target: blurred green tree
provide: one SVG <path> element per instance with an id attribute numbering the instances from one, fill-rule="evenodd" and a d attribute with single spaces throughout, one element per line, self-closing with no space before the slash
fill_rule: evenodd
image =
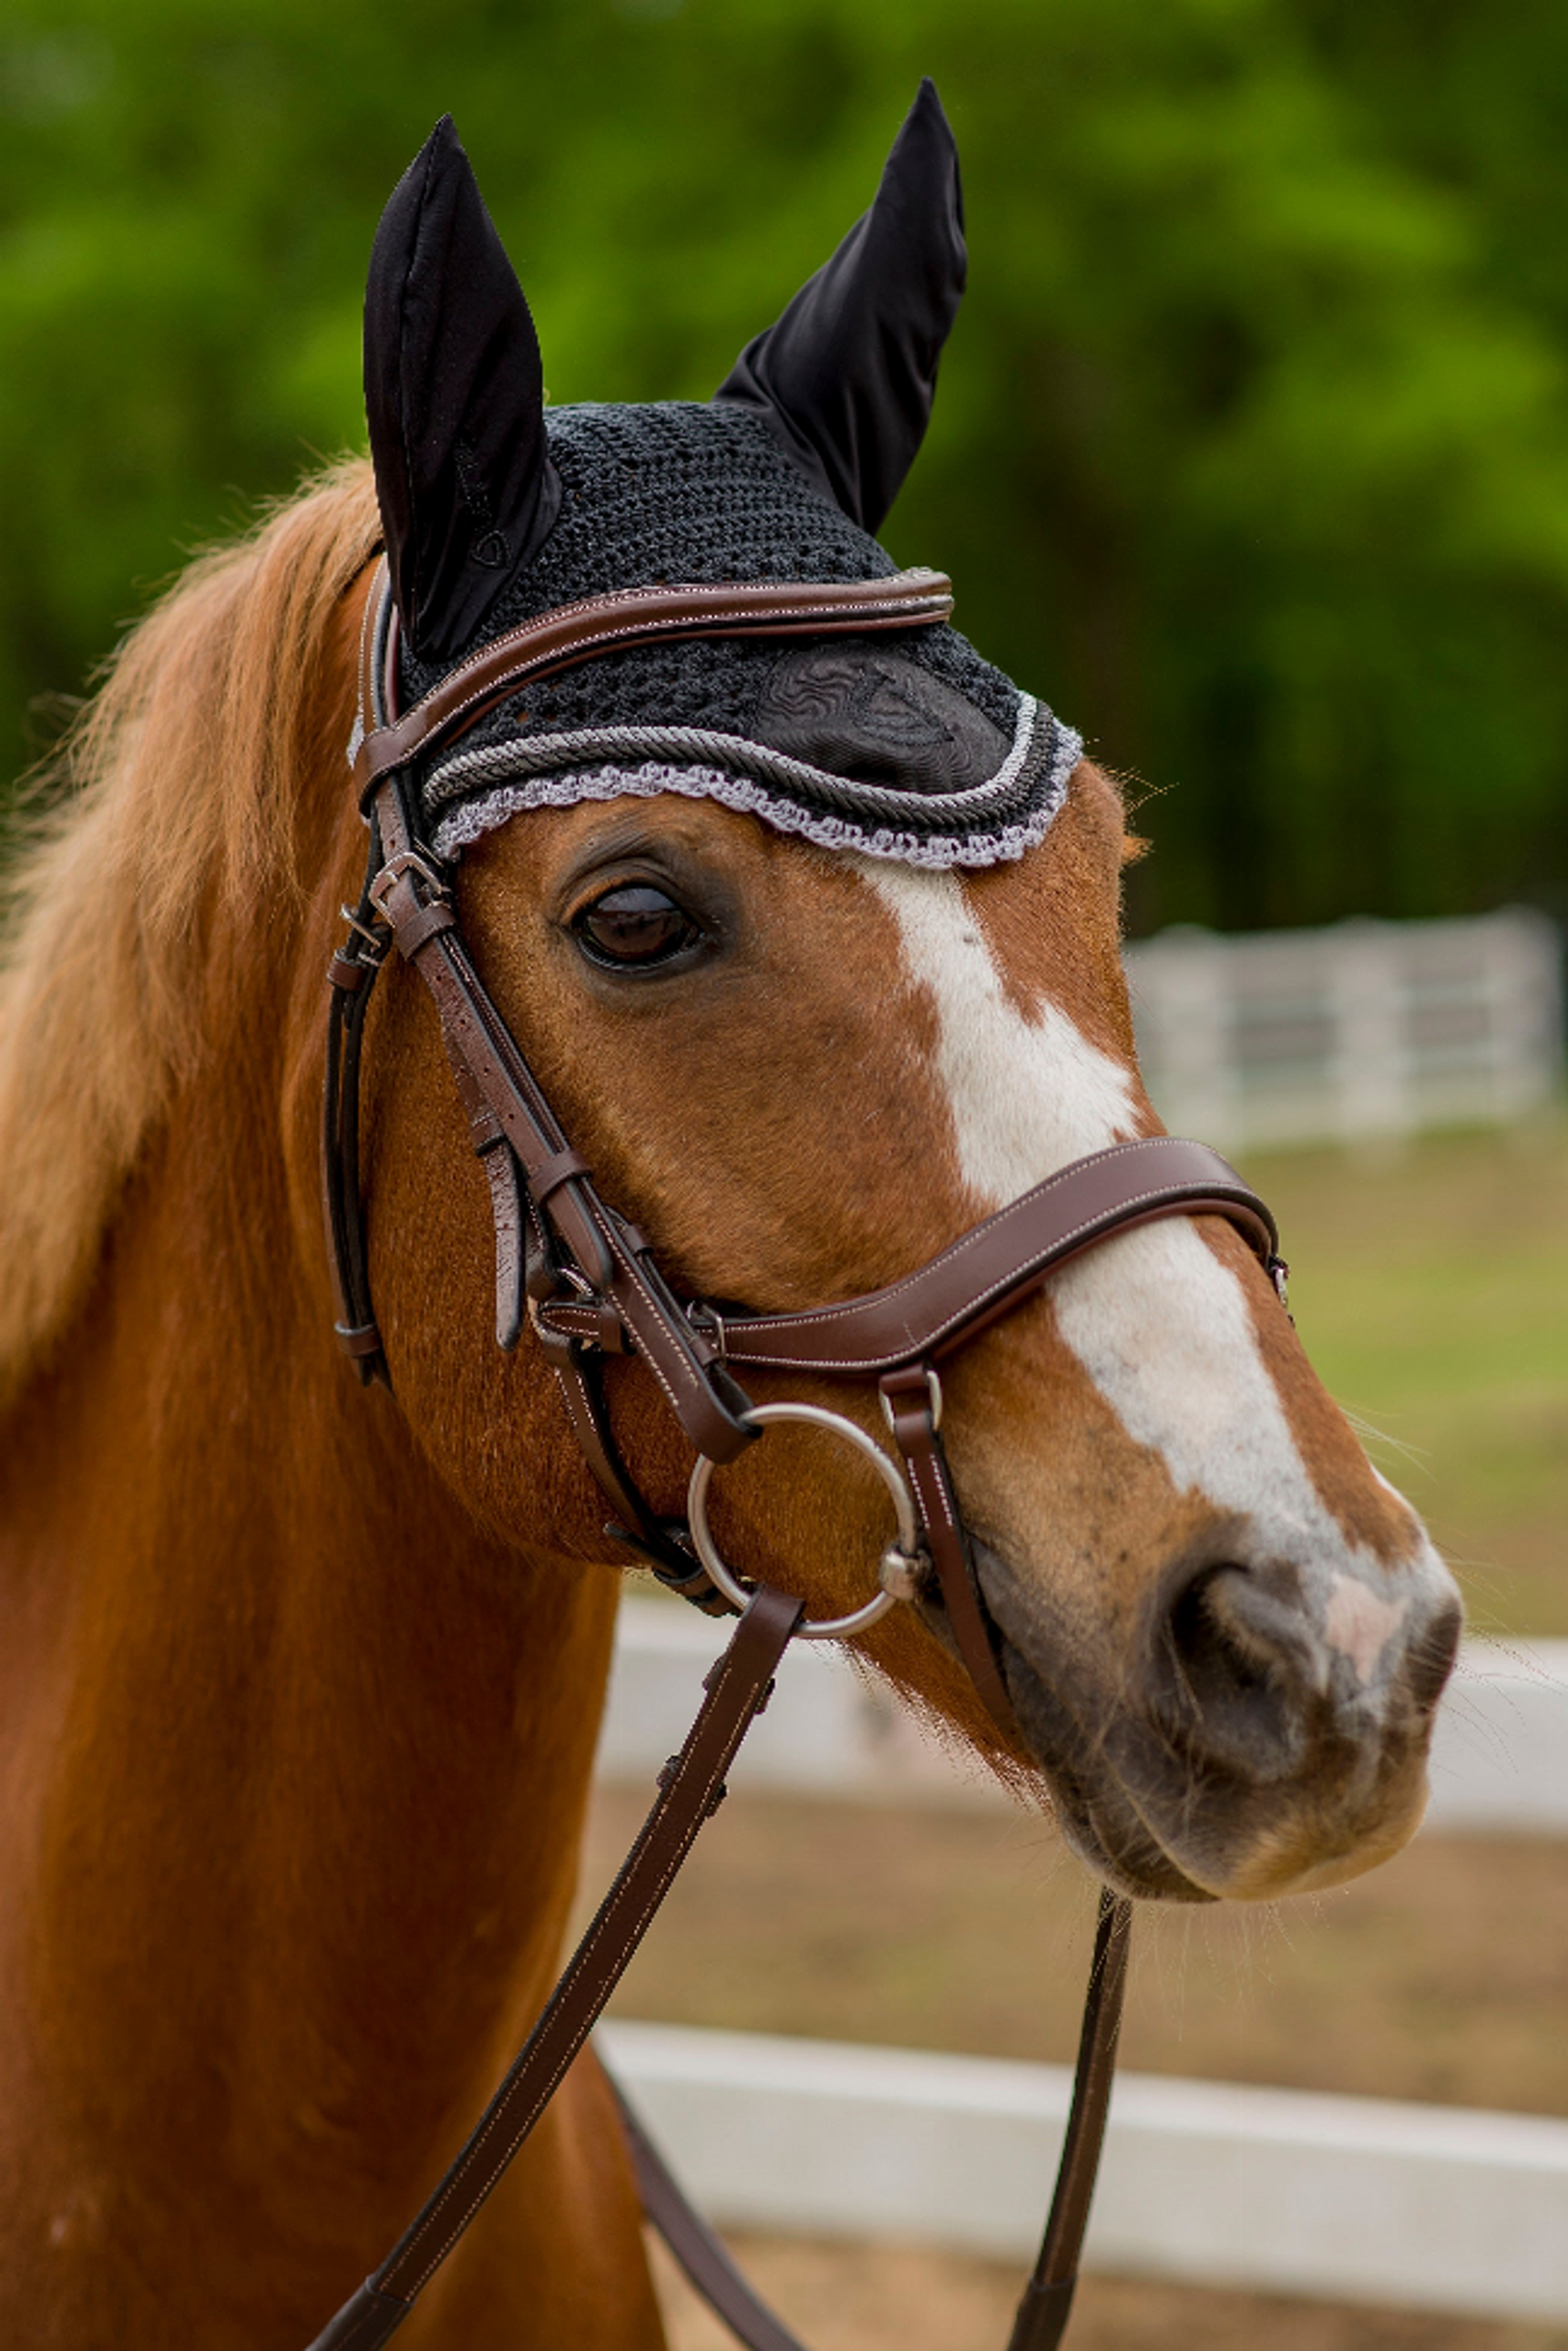
<path id="1" fill-rule="evenodd" d="M 453 111 L 535 308 L 555 398 L 703 396 L 860 210 L 920 72 L 935 74 L 964 151 L 972 274 L 927 452 L 885 535 L 897 554 L 953 569 L 970 633 L 1085 728 L 1100 756 L 1157 788 L 1140 819 L 1159 853 L 1136 878 L 1135 917 L 1255 924 L 1469 909 L 1568 881 L 1568 26 L 1541 0 L 1501 0 L 1482 17 L 1447 0 L 451 0 L 439 13 L 398 0 L 9 0 L 0 44 L 0 767 L 20 766 L 41 696 L 72 693 L 180 556 L 361 433 L 357 312 L 379 207 L 440 110 Z"/>

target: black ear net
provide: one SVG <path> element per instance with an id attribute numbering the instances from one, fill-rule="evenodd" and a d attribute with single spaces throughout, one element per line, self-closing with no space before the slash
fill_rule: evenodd
<path id="1" fill-rule="evenodd" d="M 443 118 L 394 192 L 379 227 L 371 257 L 365 319 L 365 389 L 372 453 L 394 593 L 410 647 L 427 661 L 455 658 L 476 634 L 503 588 L 548 536 L 561 500 L 545 428 L 542 363 L 533 319 L 450 118 Z M 933 84 L 925 80 L 891 151 L 873 204 L 770 329 L 748 345 L 714 400 L 752 409 L 813 486 L 866 529 L 875 530 L 890 507 L 924 438 L 941 353 L 962 293 L 967 267 L 957 149 Z"/>
<path id="2" fill-rule="evenodd" d="M 365 389 L 372 452 L 391 578 L 404 629 L 417 654 L 442 661 L 462 652 L 515 570 L 544 541 L 559 508 L 560 486 L 548 459 L 540 348 L 526 301 L 483 204 L 471 166 L 449 117 L 442 120 L 400 183 L 380 221 L 370 262 L 365 322 Z"/>
<path id="3" fill-rule="evenodd" d="M 888 160 L 875 201 L 826 263 L 797 294 L 774 325 L 749 344 L 713 398 L 753 409 L 814 485 L 860 526 L 874 533 L 892 504 L 924 437 L 932 404 L 940 353 L 957 312 L 968 271 L 957 145 L 931 80 L 924 80 Z"/>

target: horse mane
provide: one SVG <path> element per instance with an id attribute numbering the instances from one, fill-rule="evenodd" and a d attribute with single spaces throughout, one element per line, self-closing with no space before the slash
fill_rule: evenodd
<path id="1" fill-rule="evenodd" d="M 211 1024 L 208 941 L 215 920 L 258 902 L 301 904 L 296 807 L 308 714 L 332 618 L 379 541 L 379 525 L 369 465 L 345 459 L 265 514 L 245 538 L 202 555 L 126 639 L 40 781 L 47 813 L 33 819 L 5 885 L 8 916 L 0 966 L 0 1399 L 14 1398 L 82 1302 L 123 1189 L 180 1086 L 201 1063 Z"/>

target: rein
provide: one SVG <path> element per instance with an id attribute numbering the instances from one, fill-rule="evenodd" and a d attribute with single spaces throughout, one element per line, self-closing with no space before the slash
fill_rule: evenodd
<path id="1" fill-rule="evenodd" d="M 401 716 L 397 709 L 397 617 L 383 561 L 367 605 L 353 766 L 371 837 L 366 885 L 331 965 L 323 1148 L 324 1213 L 337 1304 L 337 1336 L 364 1380 L 391 1381 L 370 1299 L 357 1138 L 363 1020 L 375 975 L 393 946 L 427 984 L 490 1190 L 496 1236 L 496 1340 L 510 1350 L 528 1322 L 556 1374 L 583 1454 L 617 1514 L 605 1531 L 696 1606 L 741 1618 L 682 1751 L 667 1765 L 643 1829 L 524 2048 L 446 2178 L 378 2271 L 320 2333 L 310 2351 L 372 2351 L 400 2325 L 526 2139 L 606 2005 L 703 1823 L 723 1798 L 725 1775 L 793 1638 L 847 1638 L 904 1600 L 946 1625 L 976 1688 L 1009 1744 L 1021 1739 L 941 1440 L 941 1362 L 1034 1291 L 1051 1272 L 1113 1234 L 1170 1214 L 1219 1214 L 1241 1233 L 1284 1297 L 1277 1232 L 1269 1210 L 1215 1151 L 1167 1135 L 1126 1143 L 1075 1161 L 888 1288 L 809 1311 L 759 1316 L 676 1295 L 639 1229 L 603 1200 L 478 975 L 462 935 L 448 873 L 422 834 L 408 768 L 527 679 L 626 643 L 695 636 L 851 632 L 925 625 L 951 610 L 949 581 L 925 570 L 862 582 L 676 586 L 616 591 L 547 613 L 493 641 Z M 845 1616 L 812 1623 L 796 1599 L 735 1577 L 707 1531 L 710 1479 L 778 1420 L 804 1420 L 860 1448 L 888 1484 L 898 1522 L 871 1600 Z M 1053 2351 L 1065 2328 L 1104 2134 L 1125 1981 L 1132 1904 L 1103 1889 L 1068 2130 L 1041 2252 L 1017 2314 L 1008 2351 Z M 801 2351 L 685 2199 L 623 2098 L 630 2149 L 647 2214 L 710 2303 L 752 2351 Z M 639 1355 L 697 1454 L 684 1519 L 661 1520 L 641 1494 L 618 1448 L 606 1402 L 602 1365 L 610 1353 Z M 799 1403 L 753 1407 L 734 1376 L 736 1366 L 877 1381 L 897 1461 L 846 1416 Z"/>

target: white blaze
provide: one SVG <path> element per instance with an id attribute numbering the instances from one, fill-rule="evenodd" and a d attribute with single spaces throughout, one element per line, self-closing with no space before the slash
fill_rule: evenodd
<path id="1" fill-rule="evenodd" d="M 1130 1071 L 1093 1047 L 1057 1007 L 1044 999 L 1027 1019 L 1009 998 L 958 875 L 861 858 L 855 861 L 898 920 L 909 977 L 933 997 L 940 1019 L 936 1074 L 949 1097 L 961 1175 L 989 1209 L 1002 1206 L 1077 1157 L 1136 1134 Z"/>
<path id="2" fill-rule="evenodd" d="M 1242 1283 L 1210 1250 L 1190 1220 L 1176 1217 L 1120 1235 L 1076 1259 L 1052 1279 L 1051 1294 L 1062 1336 L 1136 1443 L 1159 1454 L 1178 1491 L 1199 1490 L 1217 1510 L 1251 1520 L 1255 1557 L 1291 1557 L 1305 1571 L 1320 1560 L 1326 1603 L 1329 1575 L 1354 1552 L 1309 1479 L 1259 1347 Z M 1027 1018 L 1008 997 L 959 876 L 863 859 L 860 869 L 898 921 L 909 979 L 934 1000 L 940 1028 L 935 1073 L 948 1094 L 960 1172 L 989 1210 L 1004 1205 L 1075 1158 L 1133 1135 L 1130 1071 L 1093 1047 L 1058 1007 L 1044 998 Z M 1361 1664 L 1369 1634 L 1342 1604 L 1328 1636 Z"/>

